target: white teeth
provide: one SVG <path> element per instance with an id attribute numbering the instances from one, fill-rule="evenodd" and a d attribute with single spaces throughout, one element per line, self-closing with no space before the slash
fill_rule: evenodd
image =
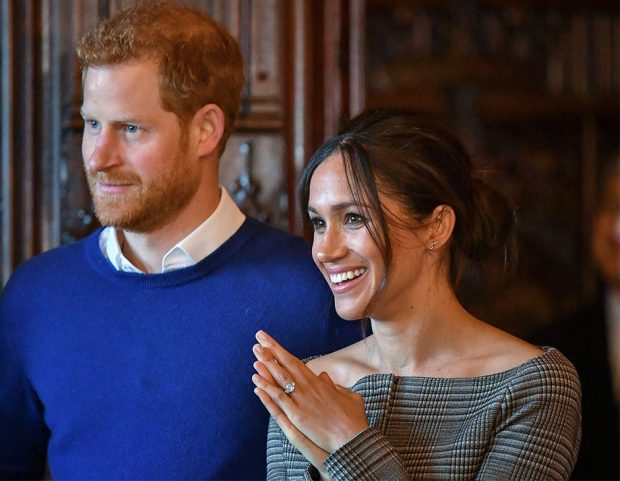
<path id="1" fill-rule="evenodd" d="M 358 268 L 353 271 L 349 271 L 335 274 L 330 274 L 330 278 L 331 282 L 337 284 L 346 280 L 351 280 L 361 275 L 366 272 L 366 268 Z"/>

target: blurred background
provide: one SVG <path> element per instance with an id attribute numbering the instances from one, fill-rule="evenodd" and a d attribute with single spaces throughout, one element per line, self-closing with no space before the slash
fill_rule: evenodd
<path id="1" fill-rule="evenodd" d="M 393 106 L 449 116 L 487 179 L 510 197 L 517 211 L 520 258 L 517 272 L 504 274 L 501 259 L 492 260 L 482 272 L 470 271 L 460 294 L 481 318 L 522 336 L 569 312 L 595 294 L 597 283 L 587 244 L 602 165 L 618 159 L 619 137 L 620 34 L 619 3 L 613 0 L 190 0 L 186 2 L 207 10 L 238 38 L 246 61 L 246 83 L 241 114 L 221 164 L 222 182 L 246 213 L 284 229 L 304 235 L 294 189 L 307 158 L 344 120 L 366 107 Z M 45 250 L 85 236 L 97 227 L 81 167 L 80 73 L 72 49 L 81 34 L 132 1 L 128 0 L 0 0 L 0 262 L 2 286 L 18 263 Z"/>

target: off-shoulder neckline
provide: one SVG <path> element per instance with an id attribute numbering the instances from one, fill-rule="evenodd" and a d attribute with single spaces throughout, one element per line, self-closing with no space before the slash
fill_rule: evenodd
<path id="1" fill-rule="evenodd" d="M 377 379 L 394 380 L 401 382 L 423 382 L 427 383 L 431 382 L 457 384 L 469 384 L 482 381 L 493 382 L 510 377 L 519 371 L 526 370 L 529 366 L 540 362 L 551 356 L 558 354 L 559 352 L 556 348 L 548 346 L 540 346 L 543 352 L 536 356 L 506 370 L 479 376 L 463 377 L 443 377 L 421 376 L 402 376 L 391 373 L 371 373 L 363 376 L 347 388 L 352 389 L 364 382 Z M 319 356 L 315 356 L 309 360 Z"/>
<path id="2" fill-rule="evenodd" d="M 393 379 L 406 382 L 424 382 L 428 383 L 433 381 L 447 383 L 469 383 L 483 381 L 493 381 L 507 377 L 536 363 L 544 360 L 553 355 L 561 354 L 556 348 L 549 346 L 538 346 L 544 351 L 538 355 L 511 368 L 505 370 L 479 376 L 463 377 L 443 377 L 421 376 L 402 376 L 387 372 L 383 373 L 372 373 L 364 375 L 347 388 L 352 389 L 362 382 L 384 378 L 389 380 Z M 312 360 L 322 357 L 322 355 L 316 355 L 303 359 L 303 363 L 307 363 Z"/>

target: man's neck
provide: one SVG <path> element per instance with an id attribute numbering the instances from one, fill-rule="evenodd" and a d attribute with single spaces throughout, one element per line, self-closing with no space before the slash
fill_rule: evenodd
<path id="1" fill-rule="evenodd" d="M 120 247 L 123 254 L 134 266 L 146 273 L 160 273 L 162 269 L 162 261 L 167 252 L 193 231 L 215 211 L 220 199 L 220 192 L 219 187 L 215 195 L 195 197 L 184 210 L 164 225 L 147 233 L 139 233 L 126 230 L 118 230 L 117 235 Z"/>
<path id="2" fill-rule="evenodd" d="M 131 262 L 134 266 L 143 272 L 148 273 L 160 273 L 162 268 L 162 260 L 164 256 L 174 244 L 171 244 L 163 238 L 161 238 L 151 233 L 145 234 L 134 233 L 127 231 L 117 231 L 117 236 L 120 248 L 125 258 Z"/>

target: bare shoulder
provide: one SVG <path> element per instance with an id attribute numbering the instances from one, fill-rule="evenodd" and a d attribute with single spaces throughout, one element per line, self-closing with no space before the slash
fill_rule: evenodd
<path id="1" fill-rule="evenodd" d="M 505 371 L 511 369 L 539 356 L 544 352 L 542 349 L 504 331 L 486 324 L 477 347 L 478 353 L 478 358 L 482 362 L 478 365 L 479 375 L 491 374 Z"/>
<path id="2" fill-rule="evenodd" d="M 366 340 L 361 341 L 329 354 L 315 358 L 308 362 L 307 366 L 317 375 L 323 372 L 327 372 L 335 383 L 346 387 L 350 387 L 359 379 L 371 373 L 372 371 L 365 361 L 366 357 L 366 350 L 365 346 Z"/>

